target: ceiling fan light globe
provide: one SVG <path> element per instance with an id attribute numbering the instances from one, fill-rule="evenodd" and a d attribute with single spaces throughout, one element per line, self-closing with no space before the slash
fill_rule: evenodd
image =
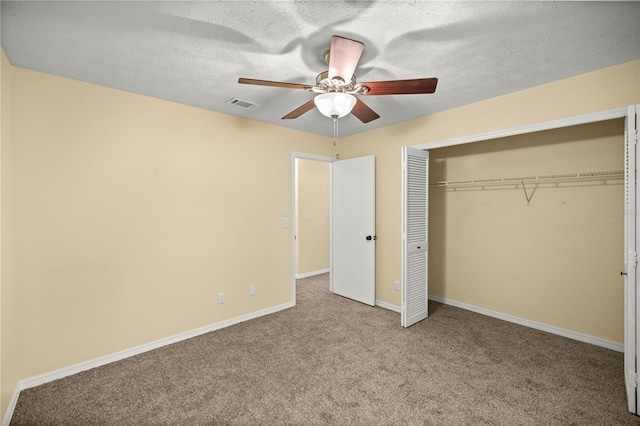
<path id="1" fill-rule="evenodd" d="M 314 98 L 314 102 L 319 111 L 324 115 L 330 118 L 340 118 L 345 116 L 350 113 L 356 103 L 356 98 L 352 95 L 339 92 L 333 92 L 329 93 L 321 94 Z"/>

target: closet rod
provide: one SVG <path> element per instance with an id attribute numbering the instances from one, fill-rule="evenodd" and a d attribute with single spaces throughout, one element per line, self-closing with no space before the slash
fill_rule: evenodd
<path id="1" fill-rule="evenodd" d="M 624 178 L 624 170 L 618 170 L 616 171 L 609 171 L 587 172 L 548 175 L 528 176 L 501 178 L 470 180 L 446 181 L 440 181 L 432 183 L 429 185 L 444 187 L 481 186 L 516 185 L 520 184 L 537 183 L 567 182 L 572 181 L 596 181 L 603 180 L 620 179 Z"/>

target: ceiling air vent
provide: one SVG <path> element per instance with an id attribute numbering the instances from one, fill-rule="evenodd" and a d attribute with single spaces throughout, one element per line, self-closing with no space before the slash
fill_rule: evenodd
<path id="1" fill-rule="evenodd" d="M 235 106 L 241 108 L 248 110 L 253 110 L 258 109 L 259 105 L 250 102 L 235 98 L 231 98 L 227 103 Z"/>

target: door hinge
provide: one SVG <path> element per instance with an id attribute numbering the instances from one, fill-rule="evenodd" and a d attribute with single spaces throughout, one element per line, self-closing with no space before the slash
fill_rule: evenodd
<path id="1" fill-rule="evenodd" d="M 629 371 L 628 374 L 628 383 L 633 386 L 637 388 L 640 383 L 640 381 L 637 374 L 633 371 Z"/>

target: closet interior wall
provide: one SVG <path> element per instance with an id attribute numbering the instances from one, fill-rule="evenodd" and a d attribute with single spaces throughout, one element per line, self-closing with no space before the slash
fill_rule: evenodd
<path id="1" fill-rule="evenodd" d="M 611 120 L 438 149 L 430 150 L 429 295 L 478 307 L 622 344 L 624 333 L 624 281 L 620 275 L 623 265 L 624 217 L 623 178 L 612 172 L 624 169 L 624 119 Z M 600 178 L 536 182 L 514 179 L 513 184 L 487 185 L 478 184 L 446 186 L 438 183 L 570 174 L 608 172 Z"/>

